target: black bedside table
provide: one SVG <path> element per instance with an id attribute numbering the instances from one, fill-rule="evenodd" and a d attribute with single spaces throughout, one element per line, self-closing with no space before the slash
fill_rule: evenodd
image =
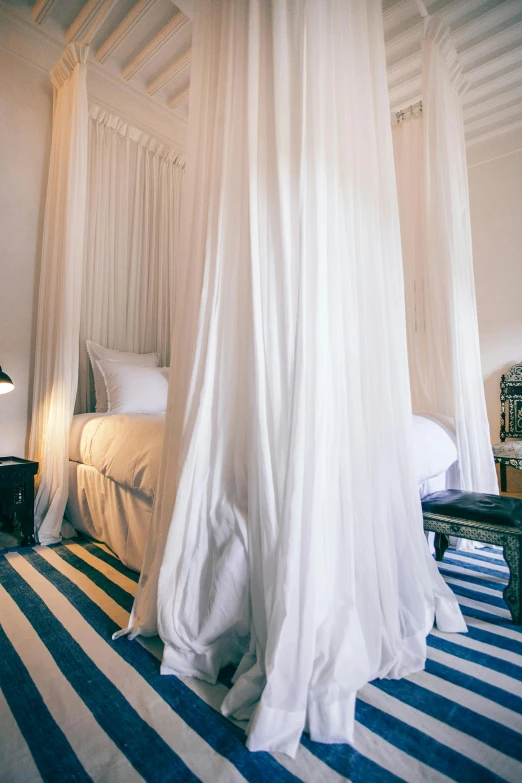
<path id="1" fill-rule="evenodd" d="M 34 477 L 38 469 L 38 462 L 31 461 L 16 457 L 0 457 L 0 506 L 3 522 L 12 523 L 15 512 L 20 522 L 22 535 L 21 546 L 34 545 Z"/>

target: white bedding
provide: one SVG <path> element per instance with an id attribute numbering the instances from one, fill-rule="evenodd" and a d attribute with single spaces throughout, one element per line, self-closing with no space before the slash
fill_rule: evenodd
<path id="1" fill-rule="evenodd" d="M 69 459 L 74 462 L 94 467 L 99 473 L 122 486 L 139 493 L 152 501 L 154 497 L 158 478 L 165 421 L 165 414 L 123 414 L 89 413 L 74 416 L 71 430 Z"/>
<path id="2" fill-rule="evenodd" d="M 421 499 L 432 493 L 446 488 L 447 470 L 457 461 L 457 452 L 452 421 L 443 416 L 436 416 L 428 414 L 413 414 L 413 426 L 415 457 L 419 490 Z"/>
<path id="3" fill-rule="evenodd" d="M 66 517 L 76 529 L 107 544 L 127 566 L 140 571 L 151 518 L 153 500 L 158 479 L 165 419 L 165 414 L 124 414 L 90 413 L 74 416 L 71 431 L 70 446 L 69 495 Z M 443 418 L 414 414 L 414 442 L 420 498 L 446 487 L 446 472 L 458 457 L 450 424 Z"/>
<path id="4" fill-rule="evenodd" d="M 139 493 L 152 501 L 154 497 L 158 478 L 165 420 L 165 414 L 123 414 L 89 413 L 74 416 L 71 430 L 70 447 L 70 461 L 93 467 L 104 476 L 122 486 Z M 414 442 L 419 487 L 422 497 L 445 486 L 445 473 L 458 457 L 450 424 L 442 417 L 435 417 L 425 414 L 415 414 L 413 418 Z"/>

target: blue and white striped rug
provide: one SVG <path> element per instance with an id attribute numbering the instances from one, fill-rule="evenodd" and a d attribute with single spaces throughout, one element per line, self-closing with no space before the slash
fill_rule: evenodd
<path id="1" fill-rule="evenodd" d="M 113 632 L 126 624 L 136 589 L 137 575 L 124 567 L 104 546 L 83 540 L 79 543 L 5 552 L 0 557 L 0 783 L 92 781 L 112 783 L 204 781 L 208 783 L 274 783 L 300 781 L 311 783 L 387 783 L 393 781 L 459 781 L 466 783 L 504 780 L 522 782 L 522 627 L 512 626 L 502 595 L 508 572 L 499 553 L 489 549 L 476 554 L 447 552 L 441 571 L 459 598 L 470 631 L 467 635 L 444 636 L 436 631 L 429 636 L 429 656 L 425 671 L 401 681 L 375 681 L 359 693 L 355 746 L 315 744 L 304 736 L 295 762 L 281 756 L 246 751 L 243 729 L 227 721 L 217 710 L 227 687 L 225 682 L 213 687 L 196 681 L 159 676 L 159 645 L 110 639 Z"/>

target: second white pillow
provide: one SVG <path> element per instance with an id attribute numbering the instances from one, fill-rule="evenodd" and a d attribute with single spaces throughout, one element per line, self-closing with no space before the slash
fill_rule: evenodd
<path id="1" fill-rule="evenodd" d="M 166 411 L 168 388 L 168 368 L 149 367 L 136 365 L 128 365 L 109 360 L 96 361 L 96 363 L 104 379 L 107 391 L 108 401 L 108 413 L 154 413 Z"/>
<path id="2" fill-rule="evenodd" d="M 96 412 L 106 412 L 108 408 L 107 393 L 100 370 L 97 365 L 98 361 L 112 361 L 130 365 L 136 365 L 152 367 L 157 367 L 158 363 L 158 353 L 141 354 L 129 352 L 125 352 L 107 348 L 90 340 L 86 340 L 86 346 L 93 372 L 96 398 Z"/>

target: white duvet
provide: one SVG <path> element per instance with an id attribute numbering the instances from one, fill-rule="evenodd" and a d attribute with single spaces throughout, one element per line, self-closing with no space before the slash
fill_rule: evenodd
<path id="1" fill-rule="evenodd" d="M 125 414 L 89 413 L 74 416 L 71 430 L 70 447 L 70 460 L 92 466 L 103 475 L 121 485 L 137 492 L 152 500 L 154 496 L 159 473 L 165 418 L 165 414 Z M 450 423 L 442 417 L 433 417 L 427 414 L 414 414 L 414 443 L 418 480 L 421 496 L 445 487 L 444 474 L 458 458 Z"/>
<path id="2" fill-rule="evenodd" d="M 125 414 L 89 413 L 74 416 L 71 429 L 69 457 L 71 461 L 82 463 L 93 467 L 106 477 L 125 487 L 138 492 L 152 500 L 155 493 L 159 472 L 165 421 L 165 414 Z"/>

